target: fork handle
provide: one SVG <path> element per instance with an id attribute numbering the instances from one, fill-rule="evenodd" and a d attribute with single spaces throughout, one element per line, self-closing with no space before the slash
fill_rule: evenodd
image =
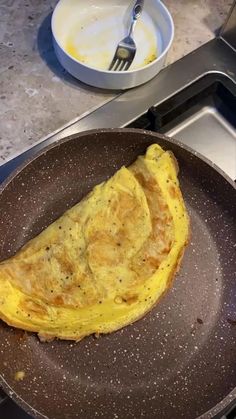
<path id="1" fill-rule="evenodd" d="M 133 8 L 132 13 L 132 19 L 128 34 L 128 36 L 132 36 L 137 20 L 140 16 L 142 12 L 144 3 L 144 0 L 137 0 Z"/>

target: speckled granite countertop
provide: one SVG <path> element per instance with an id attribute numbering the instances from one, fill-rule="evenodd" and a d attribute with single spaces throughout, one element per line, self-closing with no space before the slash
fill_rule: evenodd
<path id="1" fill-rule="evenodd" d="M 57 1 L 53 0 L 6 0 L 0 3 L 0 50 L 1 54 L 0 75 L 0 106 L 0 165 L 11 158 L 15 154 L 26 148 L 28 148 L 42 137 L 55 130 L 69 121 L 113 98 L 115 93 L 91 88 L 77 81 L 65 72 L 56 59 L 52 46 L 50 30 L 50 20 L 52 11 Z M 175 23 L 175 38 L 166 64 L 172 63 L 212 38 L 223 22 L 229 10 L 232 0 L 164 0 L 172 15 Z"/>

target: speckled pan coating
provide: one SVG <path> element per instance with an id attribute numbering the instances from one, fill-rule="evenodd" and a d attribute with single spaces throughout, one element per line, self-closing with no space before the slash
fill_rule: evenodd
<path id="1" fill-rule="evenodd" d="M 171 289 L 156 307 L 141 320 L 117 332 L 99 338 L 89 337 L 78 343 L 63 341 L 41 344 L 34 334 L 25 334 L 0 323 L 0 361 L 1 383 L 6 391 L 22 406 L 37 418 L 69 419 L 119 418 L 124 419 L 153 418 L 195 418 L 201 415 L 209 419 L 236 396 L 236 310 L 236 192 L 233 183 L 210 165 L 178 144 L 160 135 L 137 130 L 118 129 L 83 133 L 50 146 L 31 162 L 27 162 L 4 183 L 0 195 L 0 259 L 5 258 L 13 254 L 26 242 L 79 200 L 96 184 L 108 178 L 123 164 L 128 165 L 153 142 L 173 151 L 179 162 L 181 187 L 191 218 L 192 238 L 184 257 L 181 269 Z M 14 380 L 15 372 L 24 370 L 25 379 L 18 382 Z"/>

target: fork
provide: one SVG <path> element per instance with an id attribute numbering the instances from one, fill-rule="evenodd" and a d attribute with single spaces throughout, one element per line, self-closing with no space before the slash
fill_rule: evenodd
<path id="1" fill-rule="evenodd" d="M 119 43 L 112 61 L 109 67 L 109 71 L 125 71 L 129 68 L 132 63 L 136 53 L 136 45 L 132 37 L 133 33 L 137 20 L 140 16 L 143 8 L 144 0 L 136 0 L 135 4 L 132 10 L 132 19 L 129 30 L 128 35 L 123 39 Z"/>

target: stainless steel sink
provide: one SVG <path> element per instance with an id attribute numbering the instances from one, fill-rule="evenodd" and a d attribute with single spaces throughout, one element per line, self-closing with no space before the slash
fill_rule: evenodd
<path id="1" fill-rule="evenodd" d="M 215 108 L 208 106 L 204 107 L 194 115 L 178 125 L 167 133 L 171 136 L 190 146 L 195 150 L 204 155 L 225 171 L 232 179 L 236 179 L 236 133 L 232 126 L 222 116 Z"/>

